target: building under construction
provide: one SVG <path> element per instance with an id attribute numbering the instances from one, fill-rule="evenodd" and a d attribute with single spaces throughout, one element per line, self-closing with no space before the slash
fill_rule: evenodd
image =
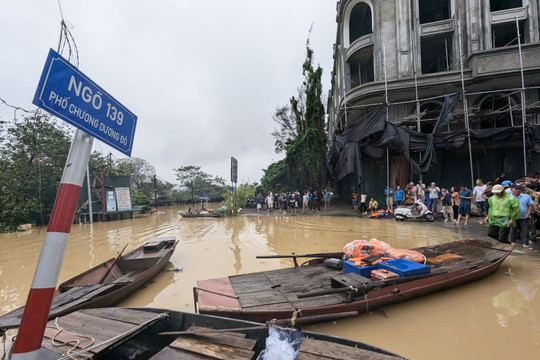
<path id="1" fill-rule="evenodd" d="M 328 100 L 330 158 L 329 169 L 336 194 L 347 197 L 354 187 L 382 200 L 385 184 L 393 187 L 423 178 L 425 182 L 435 181 L 445 187 L 463 184 L 471 185 L 474 178 L 493 179 L 504 171 L 511 180 L 540 169 L 540 136 L 539 115 L 540 55 L 539 0 L 342 0 L 337 3 L 337 31 L 331 89 Z"/>

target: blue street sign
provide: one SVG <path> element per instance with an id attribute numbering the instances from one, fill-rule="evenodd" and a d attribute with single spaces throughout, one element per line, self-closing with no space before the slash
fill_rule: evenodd
<path id="1" fill-rule="evenodd" d="M 55 51 L 50 49 L 34 98 L 33 104 L 64 120 L 85 132 L 102 141 L 121 152 L 129 156 L 131 155 L 137 119 L 135 115 Z"/>

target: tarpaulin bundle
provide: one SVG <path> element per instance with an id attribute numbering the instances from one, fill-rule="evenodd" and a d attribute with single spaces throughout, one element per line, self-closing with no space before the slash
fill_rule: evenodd
<path id="1" fill-rule="evenodd" d="M 439 137 L 439 130 L 453 119 L 452 110 L 460 98 L 461 92 L 445 96 L 445 101 L 438 119 L 431 134 L 426 134 L 409 129 L 399 127 L 394 123 L 386 121 L 387 104 L 383 104 L 370 112 L 362 119 L 349 127 L 341 134 L 335 136 L 334 145 L 328 164 L 330 176 L 335 181 L 339 181 L 356 170 L 358 177 L 358 185 L 362 182 L 363 173 L 362 168 L 362 155 L 378 158 L 385 155 L 386 149 L 395 150 L 402 152 L 416 172 L 426 173 L 432 164 L 436 162 L 435 145 L 448 142 L 448 135 Z M 410 151 L 423 152 L 422 162 L 418 163 L 410 156 Z M 460 131 L 452 137 L 460 136 Z"/>
<path id="2" fill-rule="evenodd" d="M 370 112 L 357 122 L 346 129 L 342 134 L 336 135 L 330 157 L 327 164 L 330 176 L 335 181 L 340 181 L 350 174 L 357 173 L 357 184 L 361 184 L 363 180 L 362 157 L 381 158 L 386 155 L 387 149 L 403 154 L 415 172 L 420 173 L 427 173 L 432 165 L 437 163 L 436 149 L 454 149 L 464 146 L 467 140 L 467 129 L 444 132 L 440 131 L 453 120 L 453 110 L 455 106 L 462 98 L 460 92 L 446 96 L 441 112 L 435 124 L 431 133 L 427 134 L 399 126 L 393 122 L 386 122 L 386 103 L 380 106 Z M 500 128 L 478 129 L 470 129 L 471 141 L 495 143 L 502 143 L 520 139 L 522 135 L 522 127 L 502 127 Z M 526 138 L 527 156 L 530 160 L 530 150 L 532 145 L 540 143 L 540 125 L 526 127 Z M 422 161 L 418 162 L 410 156 L 411 152 L 416 153 L 420 152 Z"/>

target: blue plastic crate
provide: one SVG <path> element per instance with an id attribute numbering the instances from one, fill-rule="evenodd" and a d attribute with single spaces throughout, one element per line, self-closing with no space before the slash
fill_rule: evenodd
<path id="1" fill-rule="evenodd" d="M 344 261 L 343 264 L 343 273 L 355 273 L 367 278 L 371 278 L 371 271 L 376 269 L 378 267 L 374 266 L 366 266 L 358 267 L 360 266 L 355 266 L 353 261 Z"/>
<path id="2" fill-rule="evenodd" d="M 403 259 L 394 259 L 392 260 L 385 261 L 376 265 L 376 268 L 388 270 L 398 274 L 402 277 L 417 275 L 428 274 L 430 273 L 430 266 Z"/>

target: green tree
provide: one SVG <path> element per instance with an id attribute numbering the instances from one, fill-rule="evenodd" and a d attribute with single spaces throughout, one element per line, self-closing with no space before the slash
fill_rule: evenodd
<path id="1" fill-rule="evenodd" d="M 63 171 L 70 145 L 70 141 L 67 129 L 58 125 L 48 116 L 41 113 L 36 113 L 13 121 L 5 125 L 4 136 L 0 145 L 0 229 L 7 230 L 14 230 L 21 224 L 29 222 L 46 223 L 50 216 Z"/>
<path id="2" fill-rule="evenodd" d="M 136 157 L 130 157 L 132 158 L 118 159 L 114 164 L 111 175 L 117 176 L 120 175 L 129 175 L 131 180 L 132 187 L 137 189 L 147 197 L 154 200 L 154 176 L 156 172 L 155 168 L 145 159 Z"/>
<path id="3" fill-rule="evenodd" d="M 237 186 L 235 190 L 234 202 L 235 214 L 239 209 L 244 207 L 246 203 L 246 199 L 254 196 L 257 187 L 257 183 L 250 184 L 248 183 L 244 183 Z M 231 208 L 232 210 L 231 203 L 231 198 L 229 189 L 226 189 L 222 194 L 224 199 L 226 208 L 227 208 L 226 212 L 229 217 L 232 213 Z"/>
<path id="4" fill-rule="evenodd" d="M 267 168 L 261 182 L 265 190 L 282 191 L 300 188 L 312 188 L 321 189 L 326 183 L 326 135 L 325 112 L 322 97 L 322 70 L 320 66 L 314 67 L 313 62 L 314 53 L 310 47 L 309 36 L 306 45 L 306 58 L 302 67 L 304 79 L 297 96 L 291 97 L 289 104 L 278 108 L 273 116 L 273 120 L 277 126 L 272 134 L 275 138 L 275 149 L 277 153 L 285 151 L 285 159 L 272 164 Z"/>
<path id="5" fill-rule="evenodd" d="M 192 203 L 195 203 L 195 194 L 199 197 L 208 197 L 212 199 L 216 199 L 220 198 L 224 188 L 226 187 L 224 179 L 218 176 L 213 176 L 201 170 L 201 166 L 193 166 L 183 166 L 174 170 L 180 185 L 190 192 Z"/>

